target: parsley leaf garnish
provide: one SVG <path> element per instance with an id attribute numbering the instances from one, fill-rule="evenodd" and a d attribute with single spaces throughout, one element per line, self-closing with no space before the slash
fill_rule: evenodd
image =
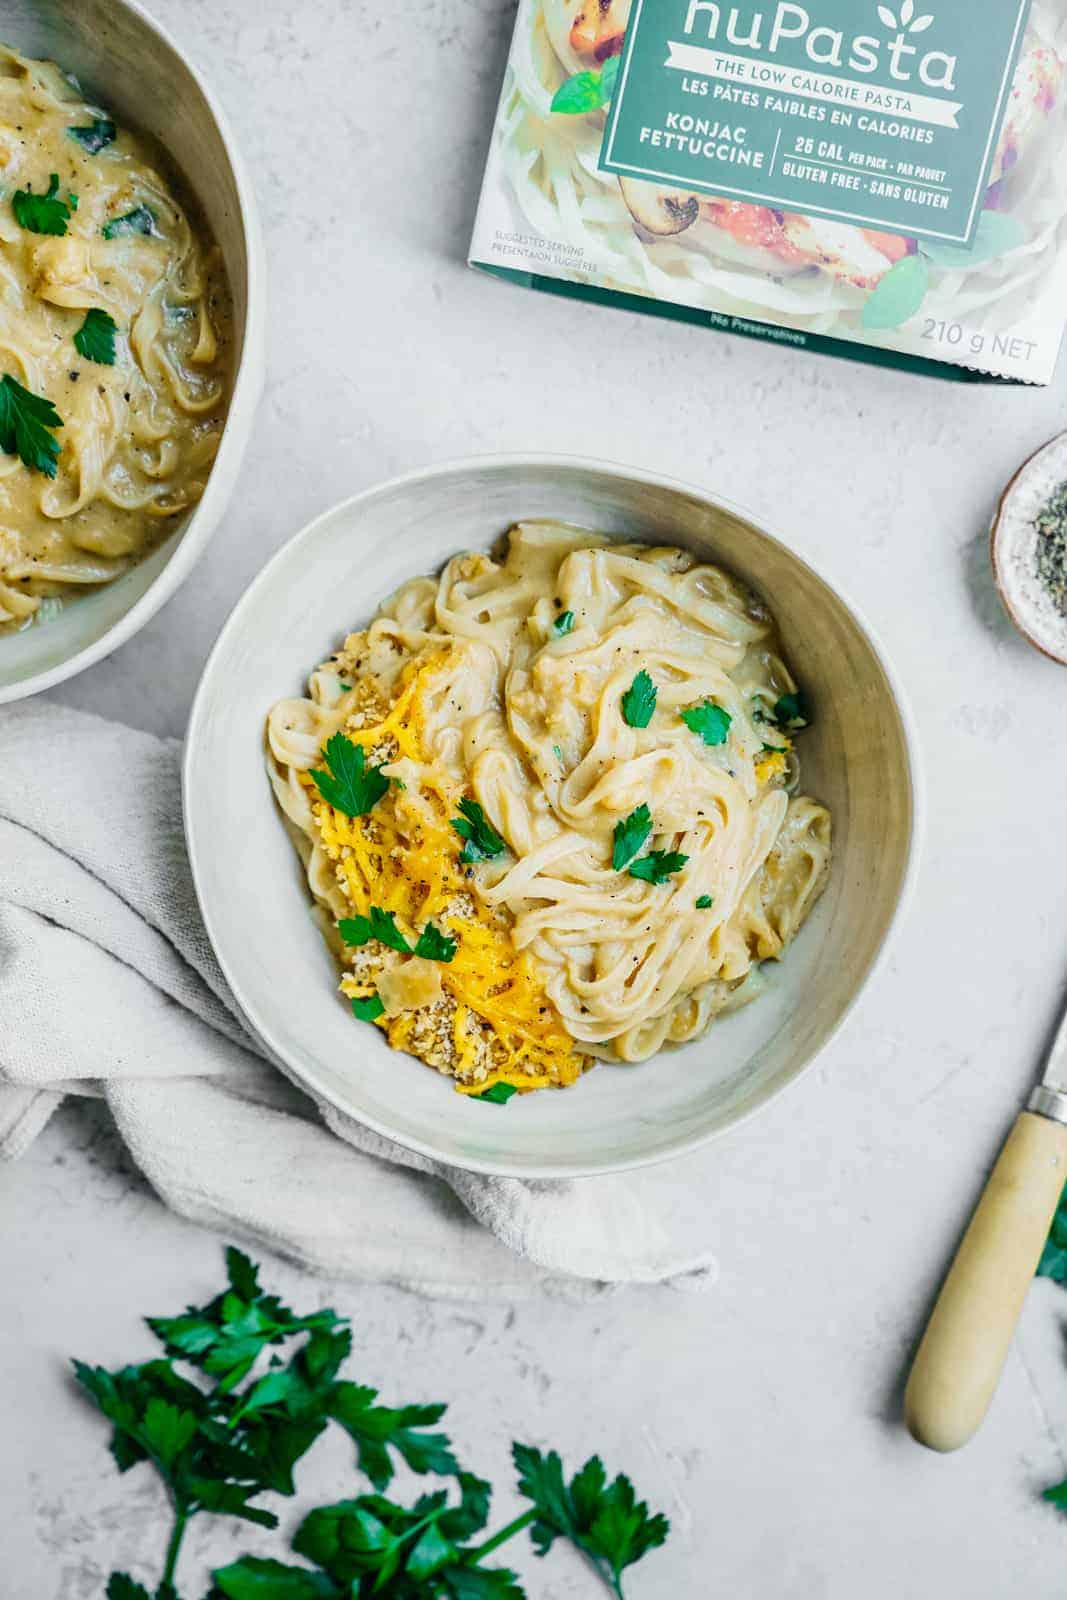
<path id="1" fill-rule="evenodd" d="M 1058 1282 L 1067 1284 L 1067 1187 L 1065 1187 L 1052 1220 L 1050 1230 L 1035 1275 L 1048 1277 Z"/>
<path id="2" fill-rule="evenodd" d="M 427 924 L 420 934 L 414 950 L 416 956 L 444 963 L 451 963 L 456 953 L 457 941 L 440 932 L 433 924 Z"/>
<path id="3" fill-rule="evenodd" d="M 112 240 L 118 237 L 134 235 L 151 236 L 156 232 L 156 220 L 152 211 L 146 205 L 139 205 L 128 212 L 107 222 L 102 229 L 102 234 L 105 239 Z"/>
<path id="4" fill-rule="evenodd" d="M 333 1585 L 328 1590 L 272 1588 L 259 1591 L 226 1587 L 231 1569 L 215 1574 L 216 1584 L 223 1578 L 222 1593 L 237 1600 L 250 1600 L 254 1592 L 265 1600 L 316 1599 L 321 1594 L 339 1600 L 380 1593 L 405 1600 L 525 1600 L 513 1572 L 478 1565 L 496 1541 L 473 1547 L 459 1543 L 482 1531 L 488 1517 L 491 1485 L 469 1473 L 458 1472 L 459 1503 L 452 1501 L 445 1490 L 424 1496 L 408 1509 L 380 1495 L 365 1495 L 312 1511 L 294 1535 L 293 1549 L 328 1573 Z M 509 1537 L 520 1531 L 521 1523 L 503 1531 Z"/>
<path id="5" fill-rule="evenodd" d="M 612 861 L 613 868 L 618 871 L 624 870 L 637 857 L 652 833 L 652 818 L 647 804 L 642 804 L 626 818 L 615 825 Z"/>
<path id="6" fill-rule="evenodd" d="M 420 934 L 413 950 L 405 937 L 396 926 L 395 914 L 371 905 L 368 915 L 342 919 L 338 923 L 338 930 L 346 945 L 358 947 L 375 940 L 402 954 L 412 954 L 430 960 L 448 963 L 453 960 L 458 946 L 456 940 L 445 935 L 432 924 L 427 924 Z"/>
<path id="7" fill-rule="evenodd" d="M 600 109 L 603 104 L 601 92 L 601 77 L 599 72 L 587 71 L 570 76 L 555 93 L 550 108 L 553 113 L 571 115 L 587 114 Z"/>
<path id="8" fill-rule="evenodd" d="M 69 126 L 67 130 L 68 135 L 79 143 L 89 154 L 94 155 L 116 139 L 116 125 L 110 118 L 94 118 L 90 125 Z"/>
<path id="9" fill-rule="evenodd" d="M 144 1460 L 150 1462 L 169 1490 L 175 1513 L 175 1533 L 158 1594 L 173 1593 L 174 1562 L 186 1523 L 200 1511 L 214 1511 L 272 1528 L 277 1523 L 274 1514 L 254 1503 L 263 1492 L 294 1493 L 293 1466 L 328 1424 L 326 1410 L 340 1363 L 348 1354 L 351 1343 L 346 1321 L 327 1308 L 302 1317 L 260 1289 L 256 1268 L 241 1251 L 227 1250 L 228 1286 L 205 1306 L 189 1308 L 179 1316 L 147 1319 L 167 1356 L 113 1371 L 74 1362 L 75 1379 L 112 1425 L 111 1451 L 121 1472 Z M 123 1600 L 138 1594 L 123 1573 L 113 1576 L 108 1593 Z M 275 1364 L 260 1378 L 248 1375 L 269 1348 Z M 192 1382 L 177 1369 L 187 1362 L 212 1383 Z"/>
<path id="10" fill-rule="evenodd" d="M 572 611 L 568 610 L 559 614 L 552 623 L 552 632 L 558 637 L 565 636 L 572 631 L 575 625 L 575 617 Z"/>
<path id="11" fill-rule="evenodd" d="M 632 862 L 628 870 L 630 876 L 657 885 L 664 883 L 668 877 L 681 871 L 688 862 L 688 855 L 675 852 L 653 851 L 646 856 Z"/>
<path id="12" fill-rule="evenodd" d="M 338 928 L 343 940 L 350 946 L 362 946 L 373 939 L 400 953 L 411 954 L 411 948 L 404 936 L 396 926 L 395 913 L 386 911 L 376 906 L 370 906 L 368 915 L 338 921 Z"/>
<path id="13" fill-rule="evenodd" d="M 117 328 L 115 321 L 108 312 L 97 308 L 93 308 L 87 311 L 84 321 L 73 337 L 74 345 L 83 358 L 91 362 L 111 366 L 115 361 L 115 339 Z"/>
<path id="14" fill-rule="evenodd" d="M 420 1474 L 433 1473 L 444 1475 L 457 1473 L 458 1466 L 447 1435 L 426 1431 L 441 1419 L 447 1409 L 443 1404 L 413 1405 L 391 1408 L 376 1404 L 378 1393 L 373 1387 L 343 1381 L 334 1385 L 330 1401 L 330 1415 L 349 1435 L 355 1444 L 359 1468 L 379 1491 L 388 1486 L 395 1471 L 389 1450 L 395 1450 L 410 1469 Z"/>
<path id="15" fill-rule="evenodd" d="M 774 722 L 780 727 L 791 730 L 799 730 L 809 726 L 812 719 L 811 706 L 804 691 L 797 691 L 779 698 L 775 705 L 773 714 Z"/>
<path id="16" fill-rule="evenodd" d="M 704 910 L 712 908 L 714 901 L 711 895 L 705 894 L 698 897 L 695 903 L 696 909 Z"/>
<path id="17" fill-rule="evenodd" d="M 615 55 L 608 60 L 600 71 L 585 71 L 574 75 L 565 80 L 554 95 L 550 108 L 553 113 L 571 115 L 588 114 L 609 105 L 613 96 L 621 63 L 621 56 Z"/>
<path id="18" fill-rule="evenodd" d="M 106 1600 L 151 1600 L 148 1590 L 124 1573 L 116 1571 L 111 1574 L 105 1592 Z"/>
<path id="19" fill-rule="evenodd" d="M 220 1595 L 227 1600 L 336 1600 L 341 1592 L 326 1574 L 280 1562 L 273 1559 L 246 1555 L 224 1568 L 217 1569 L 213 1574 L 214 1586 L 207 1600 L 216 1600 Z"/>
<path id="20" fill-rule="evenodd" d="M 515 1095 L 520 1092 L 515 1085 L 500 1082 L 479 1094 L 467 1097 L 480 1102 L 498 1105 L 506 1104 Z"/>
<path id="21" fill-rule="evenodd" d="M 384 1014 L 385 1007 L 379 996 L 375 994 L 368 997 L 352 997 L 351 1002 L 352 1011 L 358 1021 L 373 1022 Z"/>
<path id="22" fill-rule="evenodd" d="M 560 1458 L 554 1450 L 545 1455 L 533 1447 L 516 1443 L 511 1454 L 519 1473 L 519 1492 L 534 1503 L 538 1515 L 531 1528 L 531 1537 L 538 1554 L 545 1555 L 558 1537 L 565 1537 L 586 1554 L 617 1595 L 622 1593 L 620 1585 L 623 1570 L 666 1541 L 670 1524 L 662 1514 L 650 1514 L 647 1504 L 638 1501 L 630 1478 L 620 1474 L 609 1484 L 601 1459 L 593 1456 L 567 1485 Z"/>
<path id="23" fill-rule="evenodd" d="M 50 177 L 49 187 L 42 195 L 35 194 L 30 188 L 17 190 L 12 194 L 12 207 L 17 223 L 25 230 L 39 235 L 62 236 L 67 233 L 67 221 L 77 208 L 77 197 L 69 193 L 65 201 L 58 195 L 59 185 L 59 175 L 54 173 Z"/>
<path id="24" fill-rule="evenodd" d="M 633 728 L 644 729 L 649 725 L 657 704 L 657 689 L 648 672 L 642 669 L 635 677 L 630 687 L 622 697 L 622 714 L 625 722 Z"/>
<path id="25" fill-rule="evenodd" d="M 10 375 L 5 375 L 0 382 L 0 451 L 19 456 L 26 467 L 53 479 L 56 475 L 56 465 L 61 448 L 52 431 L 63 426 L 62 419 L 50 401 L 29 391 Z"/>
<path id="26" fill-rule="evenodd" d="M 330 771 L 312 770 L 310 774 L 324 800 L 342 813 L 353 818 L 367 814 L 388 790 L 389 780 L 382 774 L 381 767 L 367 767 L 363 746 L 355 745 L 341 733 L 335 733 L 326 743 L 321 755 Z"/>
<path id="27" fill-rule="evenodd" d="M 465 865 L 496 857 L 506 852 L 507 847 L 504 841 L 489 822 L 481 805 L 475 801 L 464 798 L 459 802 L 460 818 L 452 819 L 451 826 L 466 843 L 458 859 Z"/>
<path id="28" fill-rule="evenodd" d="M 707 746 L 717 746 L 726 742 L 733 717 L 723 708 L 711 701 L 705 701 L 699 706 L 680 712 L 681 719 L 691 731 L 698 735 Z"/>

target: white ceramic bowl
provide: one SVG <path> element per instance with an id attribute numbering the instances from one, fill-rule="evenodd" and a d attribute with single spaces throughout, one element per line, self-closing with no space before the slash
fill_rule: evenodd
<path id="1" fill-rule="evenodd" d="M 533 1178 L 593 1174 L 650 1163 L 690 1149 L 745 1117 L 794 1080 L 833 1034 L 858 996 L 894 923 L 911 866 L 916 804 L 913 740 L 890 669 L 855 612 L 799 555 L 734 510 L 681 483 L 573 458 L 489 458 L 419 472 L 365 493 L 326 513 L 286 545 L 253 583 L 225 626 L 205 669 L 191 717 L 184 766 L 185 825 L 195 880 L 208 930 L 224 971 L 250 1023 L 294 1080 L 359 1121 L 410 1148 L 460 1168 Z M 308 887 L 273 800 L 264 765 L 264 721 L 274 700 L 303 693 L 308 673 L 403 580 L 436 570 L 456 551 L 487 546 L 522 517 L 552 517 L 650 542 L 680 544 L 724 564 L 763 593 L 781 624 L 787 656 L 813 696 L 818 716 L 802 747 L 805 788 L 834 809 L 837 857 L 823 901 L 781 965 L 768 967 L 769 989 L 753 1006 L 715 1023 L 706 1037 L 634 1067 L 599 1066 L 571 1090 L 530 1095 L 498 1108 L 458 1096 L 447 1079 L 389 1048 L 377 1030 L 357 1025 L 338 994 L 336 967 L 310 917 Z"/>
<path id="2" fill-rule="evenodd" d="M 0 0 L 0 39 L 29 56 L 51 58 L 78 78 L 86 94 L 111 110 L 119 122 L 152 134 L 162 145 L 200 203 L 222 251 L 233 294 L 235 322 L 235 382 L 221 446 L 202 500 L 184 517 L 176 520 L 166 540 L 145 560 L 112 583 L 77 597 L 50 622 L 0 639 L 0 705 L 52 687 L 102 659 L 140 629 L 184 581 L 214 533 L 233 488 L 250 433 L 264 373 L 265 329 L 263 253 L 253 192 L 224 115 L 175 42 L 131 0 Z"/>

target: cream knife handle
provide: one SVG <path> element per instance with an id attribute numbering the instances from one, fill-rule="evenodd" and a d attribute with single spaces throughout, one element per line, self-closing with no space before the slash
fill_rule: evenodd
<path id="1" fill-rule="evenodd" d="M 1067 1125 L 1026 1110 L 1020 1114 L 1002 1150 L 946 1278 L 912 1366 L 905 1396 L 905 1418 L 915 1440 L 942 1453 L 960 1448 L 973 1436 L 990 1406 L 1067 1174 Z"/>

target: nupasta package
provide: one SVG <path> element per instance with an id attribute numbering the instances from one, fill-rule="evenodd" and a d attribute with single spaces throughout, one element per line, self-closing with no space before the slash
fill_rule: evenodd
<path id="1" fill-rule="evenodd" d="M 517 283 L 583 299 L 607 302 L 769 340 L 962 378 L 1047 383 L 1052 377 L 1067 310 L 1067 0 L 766 0 L 729 5 L 703 0 L 521 0 L 471 252 L 471 263 Z"/>

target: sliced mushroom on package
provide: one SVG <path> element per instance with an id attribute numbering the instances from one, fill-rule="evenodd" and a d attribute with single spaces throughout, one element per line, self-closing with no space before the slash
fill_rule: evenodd
<path id="1" fill-rule="evenodd" d="M 1053 373 L 1067 313 L 1067 0 L 926 0 L 746 0 L 735 6 L 706 0 L 521 0 L 471 250 L 471 264 L 526 286 L 657 314 L 775 342 L 964 379 L 1048 383 Z"/>

